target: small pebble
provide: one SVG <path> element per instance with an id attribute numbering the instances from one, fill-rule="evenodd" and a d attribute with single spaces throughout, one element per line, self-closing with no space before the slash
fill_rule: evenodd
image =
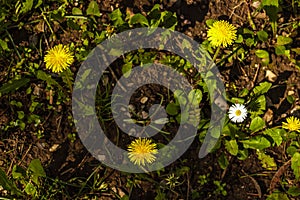
<path id="1" fill-rule="evenodd" d="M 51 146 L 49 150 L 51 152 L 55 152 L 59 146 L 59 144 L 55 144 L 53 146 L 52 144 L 52 148 Z"/>
<path id="2" fill-rule="evenodd" d="M 146 97 L 142 97 L 140 101 L 143 105 L 144 104 L 148 101 L 148 97 L 144 96 Z"/>
<path id="3" fill-rule="evenodd" d="M 265 77 L 266 77 L 268 81 L 273 82 L 275 82 L 277 78 L 277 75 L 272 72 L 273 71 L 267 70 L 266 71 Z"/>

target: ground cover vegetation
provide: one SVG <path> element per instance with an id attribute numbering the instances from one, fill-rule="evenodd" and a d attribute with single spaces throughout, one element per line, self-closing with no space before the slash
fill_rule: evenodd
<path id="1" fill-rule="evenodd" d="M 1 0 L 0 5 L 0 193 L 0 199 L 152 199 L 158 200 L 173 199 L 255 199 L 277 200 L 300 199 L 300 49 L 300 28 L 300 0 L 183 0 L 179 1 L 155 0 L 100 0 L 50 0 Z M 208 155 L 200 159 L 198 154 L 209 127 L 211 114 L 210 106 L 219 100 L 211 99 L 209 87 L 217 84 L 209 73 L 203 78 L 186 59 L 169 52 L 152 49 L 140 49 L 124 54 L 109 66 L 98 83 L 95 108 L 99 122 L 108 138 L 116 145 L 128 151 L 125 157 L 136 166 L 146 170 L 157 158 L 158 151 L 174 138 L 180 124 L 191 122 L 189 118 L 191 111 L 197 122 L 197 134 L 190 148 L 175 162 L 157 171 L 133 174 L 118 171 L 104 165 L 91 155 L 82 144 L 75 128 L 72 112 L 72 94 L 77 71 L 90 53 L 97 45 L 119 33 L 141 27 L 161 27 L 167 30 L 181 32 L 198 42 L 208 53 L 216 65 L 225 88 L 226 111 L 225 122 L 221 132 L 211 132 L 217 142 Z M 115 123 L 110 103 L 114 86 L 122 76 L 128 77 L 133 69 L 138 66 L 147 67 L 149 63 L 160 63 L 172 67 L 188 80 L 194 89 L 185 98 L 181 89 L 174 92 L 154 84 L 147 84 L 138 89 L 131 97 L 129 108 L 132 121 L 142 126 L 149 124 L 149 111 L 152 104 L 159 104 L 166 109 L 167 117 L 158 118 L 154 123 L 166 125 L 156 136 L 147 139 L 131 137 L 121 131 Z M 181 110 L 181 102 L 192 105 L 192 109 Z M 91 72 L 87 71 L 84 77 L 89 78 Z"/>

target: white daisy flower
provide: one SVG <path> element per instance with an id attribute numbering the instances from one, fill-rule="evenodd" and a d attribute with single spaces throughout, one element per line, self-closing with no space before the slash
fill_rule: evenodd
<path id="1" fill-rule="evenodd" d="M 234 122 L 235 123 L 239 123 L 244 121 L 247 116 L 247 110 L 244 105 L 240 104 L 236 104 L 232 105 L 229 109 L 229 116 L 230 120 Z"/>

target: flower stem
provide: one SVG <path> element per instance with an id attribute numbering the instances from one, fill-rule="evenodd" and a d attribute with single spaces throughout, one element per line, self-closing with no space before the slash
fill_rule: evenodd
<path id="1" fill-rule="evenodd" d="M 217 55 L 218 55 L 220 50 L 220 46 L 219 45 L 213 57 L 213 61 L 215 61 L 217 57 Z"/>

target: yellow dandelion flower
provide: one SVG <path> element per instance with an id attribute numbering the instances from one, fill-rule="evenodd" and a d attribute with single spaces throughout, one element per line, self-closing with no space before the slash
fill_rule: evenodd
<path id="1" fill-rule="evenodd" d="M 156 148 L 156 144 L 151 141 L 150 139 L 143 138 L 139 138 L 131 142 L 131 143 L 128 147 L 128 152 L 129 150 L 128 156 L 131 162 L 132 162 L 137 165 L 141 165 L 145 166 L 145 162 L 150 163 L 154 162 L 156 158 L 155 154 L 159 153 L 158 152 L 158 150 Z"/>
<path id="2" fill-rule="evenodd" d="M 44 58 L 44 62 L 46 63 L 46 68 L 51 70 L 52 72 L 56 73 L 61 72 L 68 68 L 73 62 L 74 60 L 73 55 L 69 52 L 69 48 L 60 44 L 47 51 L 47 53 Z"/>
<path id="3" fill-rule="evenodd" d="M 300 132 L 300 120 L 297 118 L 293 116 L 289 117 L 285 120 L 288 122 L 282 122 L 282 128 L 287 129 L 290 131 L 295 131 Z"/>
<path id="4" fill-rule="evenodd" d="M 222 45 L 223 47 L 227 47 L 227 45 L 231 45 L 236 38 L 236 27 L 226 21 L 222 20 L 221 21 L 217 21 L 213 23 L 212 27 L 208 30 L 208 40 L 211 41 L 212 46 L 217 47 L 221 46 Z"/>

